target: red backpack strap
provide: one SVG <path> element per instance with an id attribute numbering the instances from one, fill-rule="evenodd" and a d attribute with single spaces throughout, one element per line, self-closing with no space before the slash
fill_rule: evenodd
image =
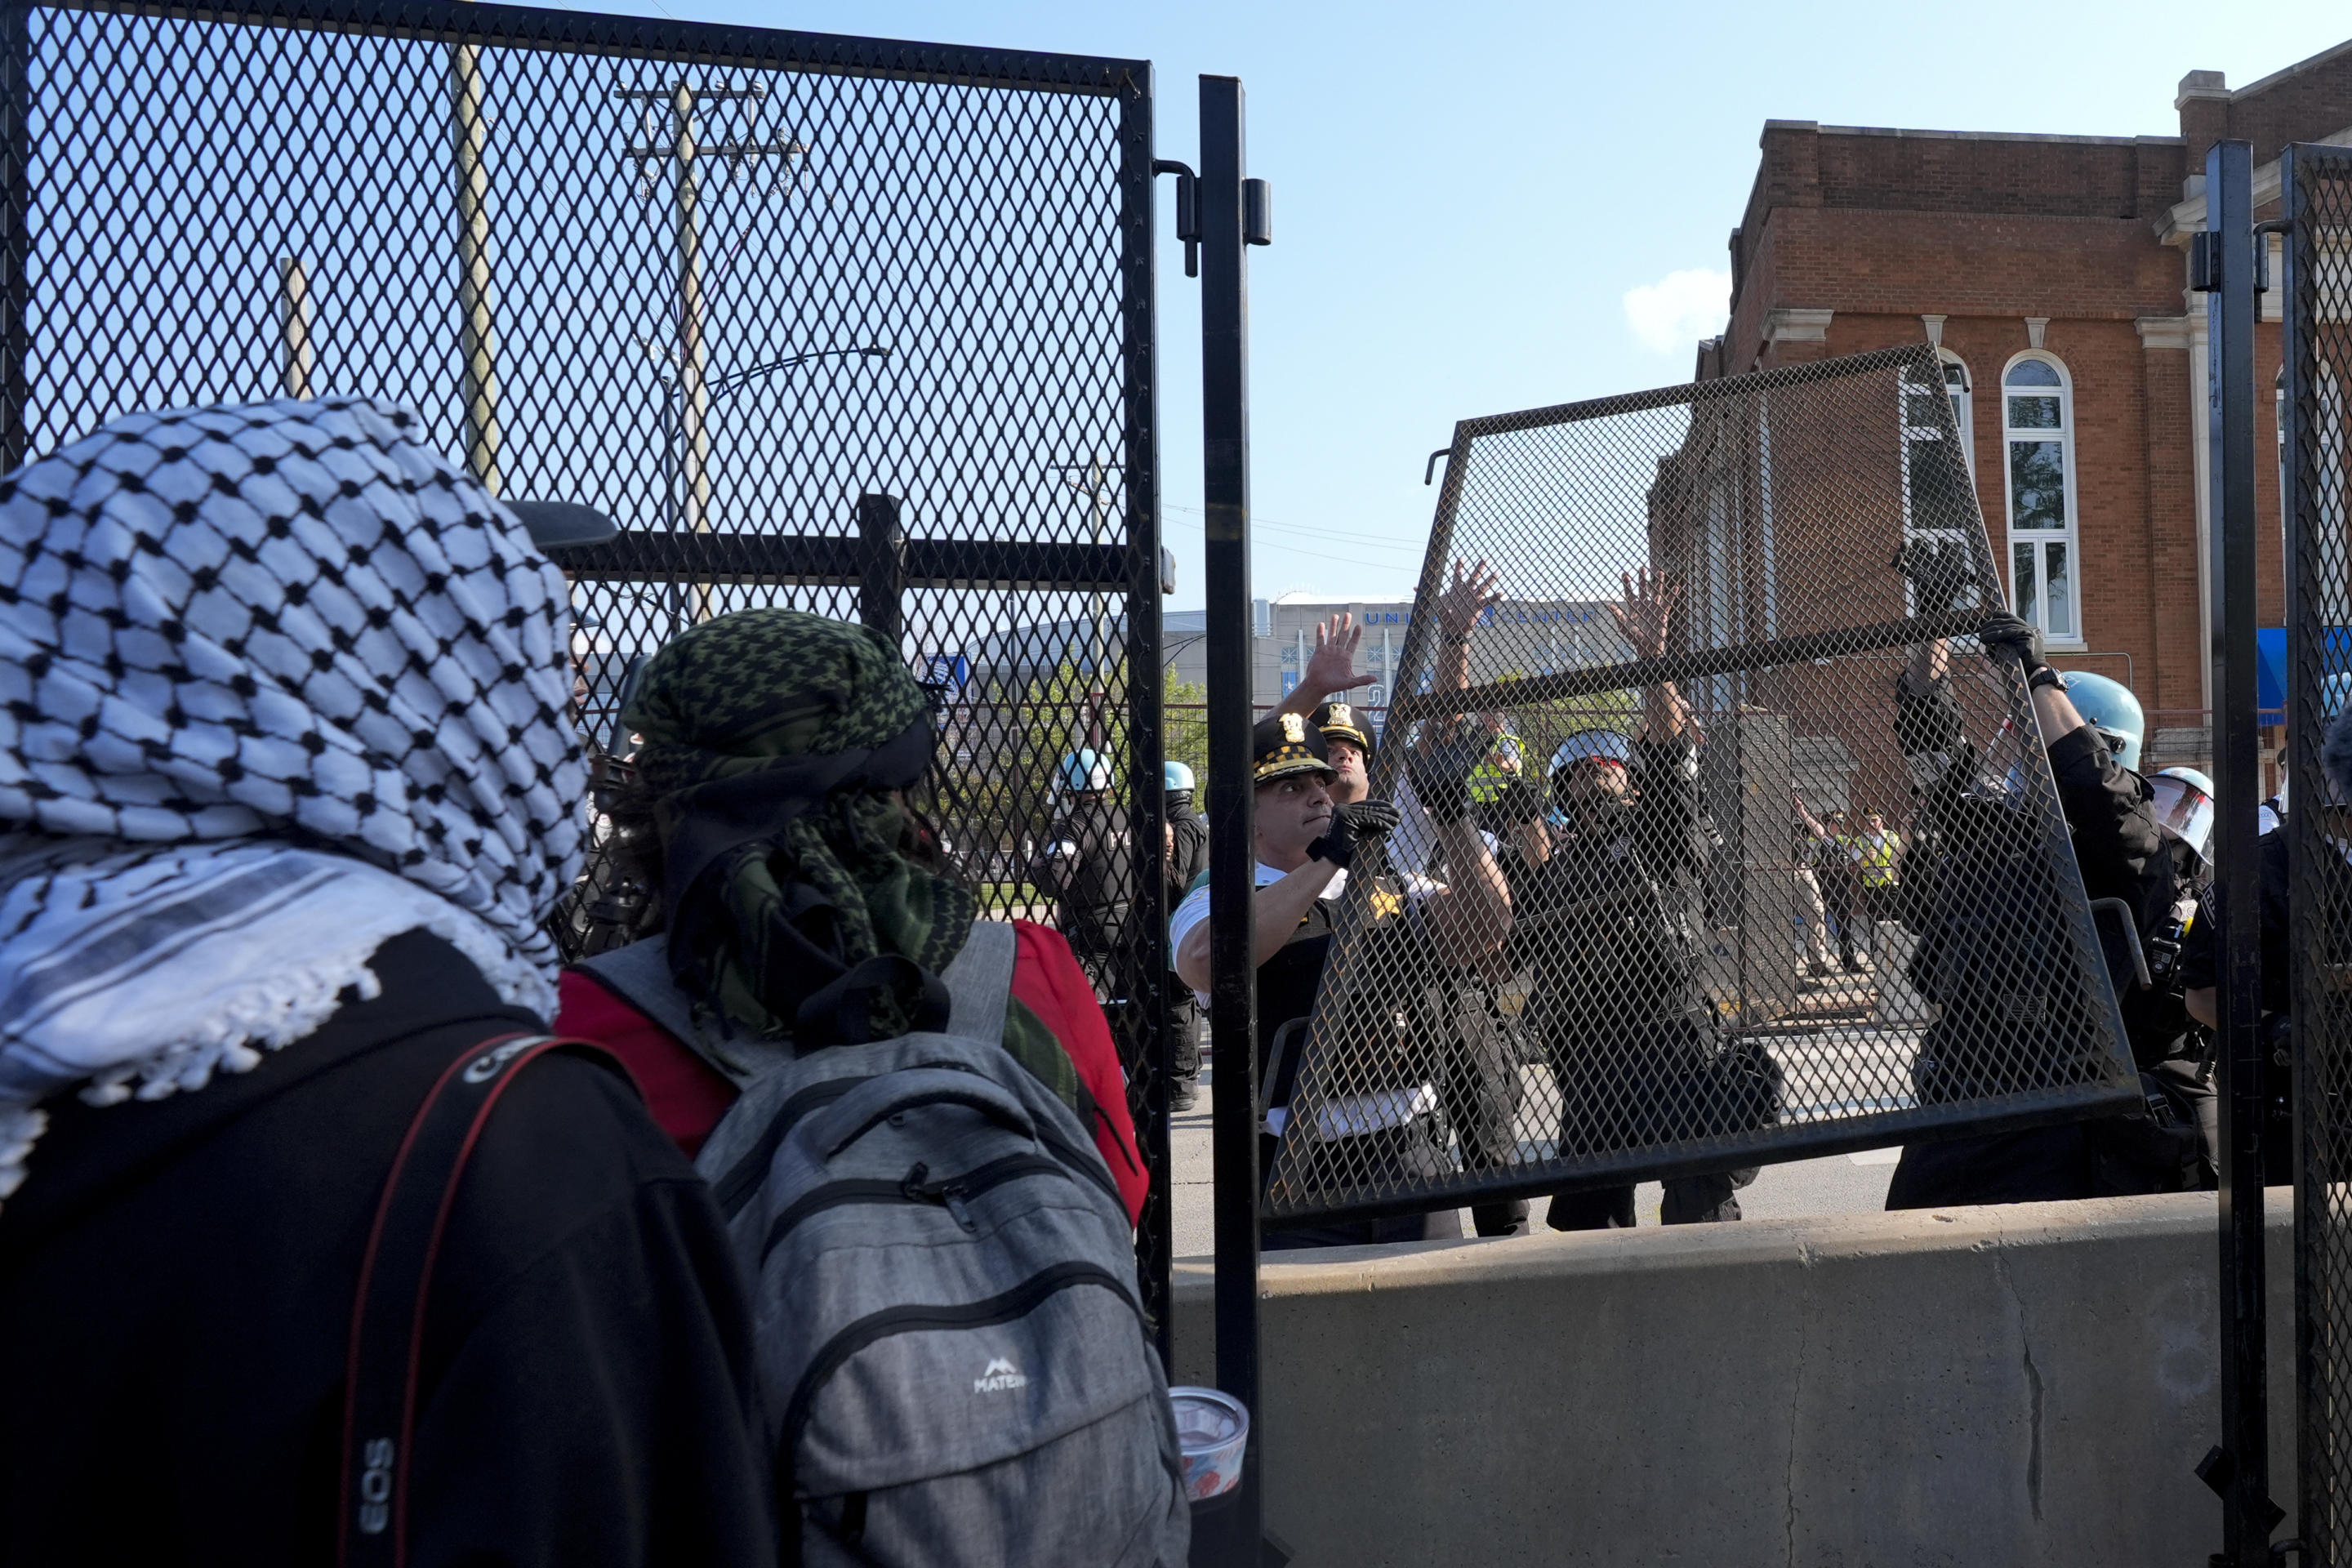
<path id="1" fill-rule="evenodd" d="M 618 1062 L 591 1042 L 547 1035 L 517 1033 L 496 1037 L 467 1048 L 446 1067 L 421 1103 L 394 1158 L 362 1260 L 349 1345 L 338 1518 L 338 1563 L 344 1568 L 401 1568 L 407 1552 L 405 1509 L 424 1330 L 433 1271 L 460 1177 L 493 1108 L 520 1069 L 551 1052 L 587 1055 L 628 1076 Z"/>

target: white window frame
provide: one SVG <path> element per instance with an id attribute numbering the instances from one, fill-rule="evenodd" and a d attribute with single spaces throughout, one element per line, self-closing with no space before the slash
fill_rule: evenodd
<path id="1" fill-rule="evenodd" d="M 1910 454 L 1913 444 L 1924 437 L 1940 438 L 1940 428 L 1912 425 L 1908 400 L 1913 389 L 1898 385 L 1898 424 L 1903 453 L 1903 522 L 1905 542 L 1924 541 L 1953 545 L 1969 553 L 1968 536 L 1958 529 L 1921 526 L 1913 509 Z M 1941 378 L 1945 395 L 1953 409 L 1964 464 L 1971 487 L 1976 483 L 1969 403 L 1973 381 L 1966 364 L 1956 353 L 1938 348 L 1939 366 L 1958 366 L 1963 379 L 1956 397 L 1948 376 Z M 1918 614 L 1916 585 L 1906 581 L 1906 614 Z"/>
<path id="2" fill-rule="evenodd" d="M 2070 371 L 2063 360 L 2047 351 L 2031 350 L 2016 354 L 2002 365 L 1997 387 L 2000 406 L 2003 510 L 2005 524 L 2001 568 L 2012 607 L 2017 604 L 2014 556 L 2018 545 L 2063 544 L 2069 567 L 2065 574 L 2070 633 L 2050 632 L 2046 612 L 2039 619 L 2049 647 L 2076 650 L 2088 647 L 2082 606 L 2083 558 L 2078 489 L 2076 417 Z M 2044 442 L 2054 439 L 2060 444 L 2065 525 L 2063 530 L 2018 529 L 2015 525 L 2011 443 L 2020 440 Z M 2058 397 L 2060 425 L 2054 432 L 2044 427 L 2013 427 L 2010 422 L 2010 376 L 2020 364 L 2031 361 L 2047 365 L 2057 374 L 2058 387 L 2021 390 L 2019 395 Z M 2037 554 L 2038 604 L 2047 605 L 2049 575 L 2046 554 Z"/>

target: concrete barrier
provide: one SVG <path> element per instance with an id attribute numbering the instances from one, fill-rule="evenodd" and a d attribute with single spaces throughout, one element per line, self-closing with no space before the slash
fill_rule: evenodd
<path id="1" fill-rule="evenodd" d="M 2210 1194 L 1337 1250 L 1266 1265 L 1262 1275 L 1267 1521 L 1302 1564 L 1790 1564 L 1815 1568 L 2005 1568 L 2012 1563 L 2200 1568 L 2219 1543 L 2220 1505 L 2191 1471 L 2219 1433 L 2216 1201 Z M 2289 1190 L 2269 1193 L 2273 1495 L 2294 1511 Z M 1213 1382 L 1213 1272 L 1206 1258 L 1177 1264 L 1178 1381 Z"/>

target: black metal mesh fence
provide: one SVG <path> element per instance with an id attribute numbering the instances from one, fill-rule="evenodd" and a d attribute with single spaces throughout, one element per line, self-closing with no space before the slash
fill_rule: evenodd
<path id="1" fill-rule="evenodd" d="M 1161 883 L 1149 65 L 410 0 L 291 0 L 222 12 L 173 5 L 9 7 L 1 41 L 10 266 L 0 416 L 8 466 L 131 409 L 355 393 L 417 410 L 438 444 L 506 497 L 591 503 L 623 525 L 619 541 L 566 557 L 575 580 L 581 720 L 608 784 L 631 749 L 617 718 L 633 670 L 680 628 L 744 606 L 787 605 L 885 627 L 937 697 L 942 745 L 923 805 L 989 912 L 1061 924 L 1079 944 L 1111 1013 L 1156 1180 L 1140 1241 L 1148 1290 L 1163 1301 L 1168 1230 L 1160 1057 L 1166 896 Z M 585 804 L 597 835 L 588 875 L 553 923 L 572 953 L 630 940 L 646 901 L 610 856 L 605 817 Z M 1074 814 L 1087 816 L 1087 887 L 1058 900 L 1031 869 Z M 1100 797 L 1074 804 L 1063 759 L 1098 757 Z"/>
<path id="2" fill-rule="evenodd" d="M 1287 1108 L 1267 1206 L 1275 1221 L 1446 1207 L 1475 1198 L 1607 1186 L 2130 1106 L 2134 1077 L 2051 775 L 2015 663 L 1993 664 L 1969 634 L 2011 589 L 2030 605 L 2038 584 L 1995 570 L 1938 361 L 1921 347 L 1459 425 L 1396 691 L 1370 788 L 1404 810 L 1382 866 L 1354 872 L 1303 1052 L 1270 1066 L 1269 1105 Z M 1449 588 L 1454 563 L 1486 561 L 1498 574 L 1496 604 Z"/>
<path id="3" fill-rule="evenodd" d="M 2342 1176 L 2352 1159 L 2352 874 L 2342 846 L 2352 843 L 2352 810 L 2318 765 L 2319 742 L 2352 688 L 2352 457 L 2347 457 L 2347 388 L 2352 382 L 2352 150 L 2294 147 L 2284 188 L 2292 252 L 2287 270 L 2284 479 L 2288 591 L 2290 807 L 2283 830 L 2291 866 L 2289 988 L 2266 973 L 2264 1008 L 2287 1001 L 2298 1068 L 2293 1093 L 2298 1128 L 2297 1302 L 2302 1534 L 2314 1563 L 2345 1563 L 2352 1522 L 2352 1195 Z"/>

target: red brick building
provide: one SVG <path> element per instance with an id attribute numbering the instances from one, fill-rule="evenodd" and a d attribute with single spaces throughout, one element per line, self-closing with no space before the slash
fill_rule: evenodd
<path id="1" fill-rule="evenodd" d="M 2178 137 L 2100 137 L 1895 130 L 1768 121 L 1752 195 L 1730 241 L 1733 301 L 1727 333 L 1699 345 L 1697 374 L 1703 380 L 1928 339 L 1942 353 L 1997 558 L 2008 563 L 2016 601 L 2048 634 L 2054 662 L 2126 679 L 2150 713 L 2150 768 L 2206 756 L 2205 299 L 2186 290 L 2188 237 L 2203 226 L 2205 153 L 2220 138 L 2253 142 L 2257 216 L 2276 216 L 2280 149 L 2291 142 L 2352 142 L 2352 41 L 2243 88 L 2231 90 L 2219 72 L 2190 71 L 2177 90 Z M 2282 619 L 2277 471 L 2264 464 L 2257 497 L 2266 537 L 2259 595 L 2264 626 Z M 2279 371 L 2278 328 L 2266 324 L 2257 346 L 2257 377 L 2269 384 Z M 2257 435 L 2264 451 L 2275 450 L 2275 410 L 2263 405 Z M 2279 295 L 2264 296 L 2264 322 L 2276 322 Z"/>

